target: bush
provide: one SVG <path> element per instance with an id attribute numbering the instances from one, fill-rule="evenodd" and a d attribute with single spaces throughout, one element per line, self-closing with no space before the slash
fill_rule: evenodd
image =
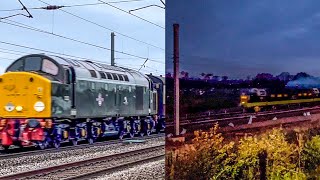
<path id="1" fill-rule="evenodd" d="M 192 180 L 197 179 L 201 180 L 202 179 L 226 179 L 230 177 L 230 176 L 236 155 L 234 152 L 234 144 L 233 142 L 226 144 L 223 143 L 223 137 L 217 133 L 217 126 L 210 129 L 210 132 L 206 132 L 196 131 L 195 134 L 196 137 L 193 140 L 193 145 L 187 147 L 181 151 L 172 166 L 171 171 L 170 179 L 188 179 Z"/>
<path id="2" fill-rule="evenodd" d="M 260 162 L 264 161 L 266 165 L 266 173 L 267 179 L 275 179 L 279 180 L 286 179 L 314 179 L 318 178 L 320 173 L 320 136 L 309 137 L 309 132 L 299 133 L 299 130 L 285 132 L 283 129 L 274 129 L 264 134 L 253 136 L 245 136 L 238 142 L 228 142 L 223 138 L 221 134 L 217 133 L 218 126 L 217 125 L 208 132 L 195 131 L 195 137 L 192 145 L 187 146 L 174 154 L 179 156 L 175 157 L 172 164 L 168 169 L 170 175 L 168 179 L 202 179 L 206 180 L 227 179 L 260 179 L 260 175 L 261 171 Z M 261 152 L 265 152 L 267 157 L 258 159 Z"/>
<path id="3" fill-rule="evenodd" d="M 305 145 L 305 146 L 302 152 L 302 159 L 306 173 L 310 174 L 309 175 L 309 177 L 318 177 L 314 175 L 320 174 L 320 136 L 318 135 L 316 136 L 314 136 L 311 140 L 306 142 Z"/>
<path id="4" fill-rule="evenodd" d="M 271 179 L 281 179 L 286 177 L 290 178 L 297 177 L 304 177 L 304 174 L 299 170 L 298 155 L 298 150 L 296 146 L 288 143 L 285 138 L 285 134 L 280 130 L 275 129 L 270 132 L 263 134 L 257 138 L 257 136 L 251 137 L 245 137 L 241 139 L 238 147 L 238 151 L 237 164 L 236 163 L 234 174 L 238 174 L 239 178 L 244 179 L 259 179 L 260 174 L 259 169 L 259 153 L 265 151 L 266 151 L 267 155 L 267 176 Z"/>

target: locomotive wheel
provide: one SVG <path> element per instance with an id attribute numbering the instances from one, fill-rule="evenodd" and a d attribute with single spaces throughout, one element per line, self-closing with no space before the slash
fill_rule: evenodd
<path id="1" fill-rule="evenodd" d="M 41 150 L 43 150 L 47 148 L 48 146 L 48 142 L 46 140 L 38 142 L 38 145 Z"/>
<path id="2" fill-rule="evenodd" d="M 53 146 L 57 149 L 59 149 L 61 144 L 60 145 L 60 141 L 55 140 L 53 143 Z"/>
<path id="3" fill-rule="evenodd" d="M 9 151 L 9 147 L 11 146 L 2 146 L 5 152 Z"/>
<path id="4" fill-rule="evenodd" d="M 141 132 L 139 133 L 141 137 L 143 137 L 145 133 L 143 132 Z"/>
<path id="5" fill-rule="evenodd" d="M 93 138 L 89 138 L 88 140 L 89 144 L 93 144 L 94 143 L 94 139 Z"/>
<path id="6" fill-rule="evenodd" d="M 119 135 L 119 139 L 122 140 L 124 136 L 124 132 L 120 132 Z"/>
<path id="7" fill-rule="evenodd" d="M 78 140 L 77 139 L 73 139 L 71 140 L 73 145 L 75 146 L 78 145 Z"/>
<path id="8" fill-rule="evenodd" d="M 135 133 L 134 132 L 130 132 L 130 134 L 129 132 L 130 138 L 134 138 L 135 137 Z"/>

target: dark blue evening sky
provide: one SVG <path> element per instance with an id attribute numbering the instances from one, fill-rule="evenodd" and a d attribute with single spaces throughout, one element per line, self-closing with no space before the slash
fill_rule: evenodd
<path id="1" fill-rule="evenodd" d="M 166 2 L 166 72 L 172 72 L 173 34 L 172 24 L 176 22 L 180 24 L 180 71 L 184 70 L 195 76 L 203 72 L 218 75 L 226 75 L 233 78 L 242 78 L 255 75 L 262 72 L 278 75 L 282 72 L 288 72 L 294 74 L 303 71 L 315 76 L 320 76 L 320 1 L 312 0 L 305 1 L 297 0 L 258 0 L 254 1 L 244 0 L 240 1 L 236 0 L 172 0 Z"/>

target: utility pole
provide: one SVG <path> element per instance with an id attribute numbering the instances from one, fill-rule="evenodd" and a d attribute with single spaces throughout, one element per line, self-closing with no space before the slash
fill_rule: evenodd
<path id="1" fill-rule="evenodd" d="M 114 32 L 111 32 L 111 66 L 114 66 L 115 64 L 114 49 L 114 39 L 115 35 Z"/>
<path id="2" fill-rule="evenodd" d="M 179 24 L 173 24 L 174 36 L 174 56 L 173 60 L 174 66 L 174 126 L 175 136 L 179 136 L 180 133 L 179 130 L 179 91 L 180 87 L 179 89 Z"/>

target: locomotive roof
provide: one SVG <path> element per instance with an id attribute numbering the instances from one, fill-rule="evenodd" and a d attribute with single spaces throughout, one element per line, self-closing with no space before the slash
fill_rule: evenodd
<path id="1" fill-rule="evenodd" d="M 157 76 L 150 74 L 146 75 L 155 83 L 162 83 L 160 84 L 165 85 L 165 78 L 162 76 Z"/>
<path id="2" fill-rule="evenodd" d="M 106 79 L 104 80 L 118 81 L 118 83 L 123 83 L 136 84 L 144 86 L 148 86 L 149 84 L 148 77 L 145 75 L 137 71 L 131 69 L 108 65 L 104 63 L 89 61 L 91 60 L 83 60 L 67 58 L 53 55 L 41 54 L 29 54 L 31 55 L 24 56 L 16 60 L 17 61 L 26 57 L 33 56 L 45 58 L 48 59 L 61 66 L 69 66 L 73 67 L 76 73 L 77 79 L 96 80 L 101 80 Z M 111 80 L 106 77 L 110 75 L 112 78 Z M 102 78 L 103 75 L 106 78 Z M 14 64 L 15 62 L 11 63 Z"/>

